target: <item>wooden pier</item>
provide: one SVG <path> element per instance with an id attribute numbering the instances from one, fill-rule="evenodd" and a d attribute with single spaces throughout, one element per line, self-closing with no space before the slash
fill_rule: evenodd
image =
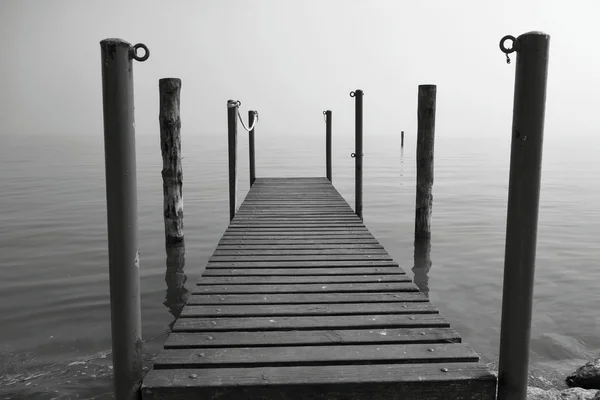
<path id="1" fill-rule="evenodd" d="M 338 400 L 419 399 L 495 399 L 496 378 L 458 334 L 378 242 L 327 178 L 258 178 L 224 234 L 152 369 L 145 378 L 142 388 L 143 399 L 208 399 L 231 400 L 258 399 L 280 400 L 305 399 Z"/>

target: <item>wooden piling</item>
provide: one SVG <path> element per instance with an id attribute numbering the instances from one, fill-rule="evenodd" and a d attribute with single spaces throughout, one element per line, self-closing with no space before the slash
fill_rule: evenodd
<path id="1" fill-rule="evenodd" d="M 401 131 L 401 146 L 403 149 L 404 145 L 404 131 Z"/>
<path id="2" fill-rule="evenodd" d="M 255 164 L 255 126 L 254 128 L 255 123 L 256 111 L 250 110 L 248 112 L 248 127 L 250 127 L 249 136 L 249 158 L 250 188 L 253 184 L 256 179 Z"/>
<path id="3" fill-rule="evenodd" d="M 227 106 L 228 108 L 227 112 L 228 126 L 228 148 L 229 170 L 229 194 L 230 216 L 231 221 L 235 216 L 237 208 L 237 120 L 236 120 L 238 109 L 238 102 L 233 100 L 228 100 Z"/>
<path id="4" fill-rule="evenodd" d="M 183 177 L 181 158 L 181 135 L 180 100 L 181 80 L 177 78 L 164 78 L 159 80 L 159 95 L 160 99 L 159 110 L 160 136 L 163 165 L 162 171 L 165 236 L 166 246 L 184 246 L 182 181 Z"/>
<path id="5" fill-rule="evenodd" d="M 414 265 L 412 269 L 414 276 L 414 282 L 425 296 L 429 297 L 429 279 L 428 274 L 431 268 L 432 263 L 431 258 L 431 242 L 430 238 L 422 238 L 414 240 Z"/>
<path id="6" fill-rule="evenodd" d="M 432 189 L 434 177 L 434 148 L 435 126 L 436 98 L 436 85 L 419 85 L 418 92 L 418 121 L 417 144 L 417 174 L 416 197 L 415 232 L 415 238 L 429 238 L 431 235 L 432 195 Z"/>
<path id="7" fill-rule="evenodd" d="M 185 284 L 187 277 L 184 272 L 185 262 L 185 246 L 169 246 L 165 249 L 167 254 L 166 261 L 165 281 L 167 286 L 165 301 L 163 303 L 174 317 L 173 321 L 168 325 L 171 330 L 174 324 L 179 317 L 189 295 L 189 291 L 186 289 Z"/>

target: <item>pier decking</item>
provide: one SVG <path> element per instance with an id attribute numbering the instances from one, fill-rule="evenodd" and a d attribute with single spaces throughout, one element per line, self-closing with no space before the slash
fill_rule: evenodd
<path id="1" fill-rule="evenodd" d="M 458 334 L 371 234 L 347 203 L 326 178 L 258 178 L 222 238 L 152 369 L 145 378 L 142 390 L 143 399 L 213 399 L 226 400 L 263 399 L 277 400 L 300 399 L 344 400 L 353 399 L 495 399 L 496 379 L 469 346 L 462 343 Z"/>

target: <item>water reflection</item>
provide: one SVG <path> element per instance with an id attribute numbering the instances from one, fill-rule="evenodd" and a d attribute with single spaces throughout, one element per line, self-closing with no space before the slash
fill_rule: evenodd
<path id="1" fill-rule="evenodd" d="M 189 295 L 189 291 L 185 288 L 185 284 L 187 277 L 184 272 L 185 260 L 185 246 L 168 246 L 166 249 L 167 256 L 166 261 L 166 268 L 165 279 L 167 286 L 165 301 L 163 303 L 169 310 L 169 311 L 175 319 L 168 325 L 171 330 L 176 320 L 180 315 Z"/>
<path id="2" fill-rule="evenodd" d="M 403 158 L 404 149 L 405 148 L 401 147 L 400 152 L 400 176 L 403 176 Z"/>
<path id="3" fill-rule="evenodd" d="M 432 264 L 430 253 L 431 253 L 431 239 L 415 239 L 414 246 L 414 266 L 412 270 L 414 274 L 414 282 L 418 287 L 422 293 L 429 297 L 429 287 L 428 283 L 429 279 L 428 274 Z"/>

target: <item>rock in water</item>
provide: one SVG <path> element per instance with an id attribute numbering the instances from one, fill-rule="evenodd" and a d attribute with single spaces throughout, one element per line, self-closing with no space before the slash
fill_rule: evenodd
<path id="1" fill-rule="evenodd" d="M 594 390 L 588 390 L 580 388 L 571 388 L 560 391 L 555 389 L 545 390 L 534 387 L 527 387 L 527 400 L 600 400 L 600 391 Z"/>
<path id="2" fill-rule="evenodd" d="M 566 380 L 567 385 L 571 387 L 581 387 L 587 389 L 600 389 L 600 358 L 591 361 L 580 367 L 572 374 L 567 377 Z"/>
<path id="3" fill-rule="evenodd" d="M 527 400 L 560 400 L 560 394 L 558 390 L 552 389 L 548 390 L 544 390 L 540 388 L 532 387 L 527 387 Z"/>

